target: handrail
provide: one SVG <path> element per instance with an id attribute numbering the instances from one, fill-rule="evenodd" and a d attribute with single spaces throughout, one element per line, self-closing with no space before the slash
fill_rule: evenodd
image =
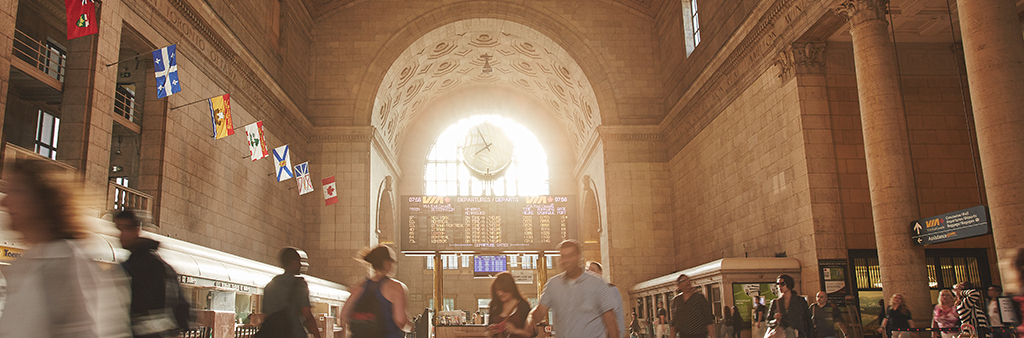
<path id="1" fill-rule="evenodd" d="M 50 164 L 59 169 L 60 172 L 71 175 L 76 174 L 77 170 L 72 166 L 62 162 L 56 161 L 45 156 L 43 156 L 35 152 L 8 142 L 6 145 L 3 156 L 4 162 L 3 164 L 4 168 L 3 172 L 5 173 L 9 172 L 10 167 L 17 162 L 28 160 L 38 160 Z"/>
<path id="2" fill-rule="evenodd" d="M 141 119 L 142 105 L 133 98 L 126 95 L 119 91 L 115 91 L 115 102 L 114 107 L 115 113 L 127 119 L 132 122 L 141 126 Z"/>
<path id="3" fill-rule="evenodd" d="M 64 82 L 64 74 L 66 62 L 66 56 L 58 53 L 51 55 L 46 45 L 41 41 L 35 39 L 16 28 L 15 32 L 12 51 L 13 55 L 31 65 L 61 82 Z"/>
<path id="4" fill-rule="evenodd" d="M 126 187 L 110 181 L 108 184 L 108 197 L 107 201 L 112 210 L 125 210 L 130 209 L 144 211 L 152 214 L 152 196 L 137 190 Z"/>

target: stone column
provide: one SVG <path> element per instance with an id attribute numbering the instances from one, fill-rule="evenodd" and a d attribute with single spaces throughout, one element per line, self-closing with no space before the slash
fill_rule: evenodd
<path id="1" fill-rule="evenodd" d="M 109 170 L 113 103 L 116 83 L 117 67 L 105 67 L 107 63 L 116 62 L 119 54 L 122 19 L 118 16 L 120 1 L 107 1 L 97 6 L 99 21 L 99 33 L 74 39 L 69 41 L 65 83 L 58 143 L 57 159 L 74 166 L 83 177 L 87 207 L 96 209 L 100 215 L 107 210 L 106 195 Z"/>
<path id="2" fill-rule="evenodd" d="M 3 122 L 5 116 L 9 84 L 9 78 L 11 63 L 13 43 L 17 10 L 19 1 L 17 0 L 0 0 L 0 140 L 3 140 L 2 132 L 4 123 Z M 1 150 L 4 145 L 0 145 Z"/>
<path id="3" fill-rule="evenodd" d="M 886 16 L 887 0 L 847 0 L 836 10 L 849 18 L 852 36 L 867 169 L 875 235 L 884 294 L 887 299 L 896 292 L 902 294 L 912 313 L 931 313 L 928 279 L 923 248 L 912 245 L 910 223 L 920 216 L 905 114 L 903 107 L 894 46 L 890 38 Z"/>
<path id="4" fill-rule="evenodd" d="M 1014 0 L 958 0 L 957 3 L 963 38 L 964 54 L 976 127 L 980 158 L 983 172 L 994 242 L 998 257 L 1002 264 L 1014 257 L 1014 249 L 1024 244 L 1024 175 L 1024 136 L 1024 98 L 1021 94 L 1024 89 L 1024 43 Z M 1003 268 L 1002 278 L 1003 284 L 1013 284 L 1016 274 Z"/>

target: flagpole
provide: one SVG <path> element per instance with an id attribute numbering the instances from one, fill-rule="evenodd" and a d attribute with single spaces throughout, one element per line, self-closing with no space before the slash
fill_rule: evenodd
<path id="1" fill-rule="evenodd" d="M 106 64 L 106 67 L 108 67 L 136 59 L 141 56 L 147 54 L 166 48 L 172 45 L 169 45 L 164 47 L 155 49 L 146 53 L 139 54 L 133 57 L 115 62 L 115 63 Z"/>
<path id="2" fill-rule="evenodd" d="M 175 110 L 180 108 L 198 103 L 209 100 L 213 98 L 219 97 L 228 94 L 226 93 L 224 94 L 216 95 L 211 97 L 188 103 L 170 108 L 169 110 Z"/>

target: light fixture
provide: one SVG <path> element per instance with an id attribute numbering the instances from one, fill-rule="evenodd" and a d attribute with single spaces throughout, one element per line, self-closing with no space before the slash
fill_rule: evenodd
<path id="1" fill-rule="evenodd" d="M 111 172 L 114 173 L 118 173 L 122 171 L 123 171 L 123 167 L 121 166 L 116 165 L 112 165 L 111 168 Z"/>
<path id="2" fill-rule="evenodd" d="M 489 65 L 489 60 L 493 57 L 488 54 L 483 54 L 483 55 L 479 57 L 484 60 L 484 64 L 481 70 L 482 75 L 483 74 L 488 74 L 492 72 L 493 70 L 490 64 Z"/>

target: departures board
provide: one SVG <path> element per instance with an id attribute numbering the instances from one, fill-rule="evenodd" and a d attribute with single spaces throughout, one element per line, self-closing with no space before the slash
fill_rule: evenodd
<path id="1" fill-rule="evenodd" d="M 492 197 L 402 196 L 401 218 L 399 224 L 402 234 L 401 250 L 406 253 L 427 252 L 476 251 L 554 251 L 557 244 L 564 240 L 577 238 L 575 197 L 570 196 Z"/>

